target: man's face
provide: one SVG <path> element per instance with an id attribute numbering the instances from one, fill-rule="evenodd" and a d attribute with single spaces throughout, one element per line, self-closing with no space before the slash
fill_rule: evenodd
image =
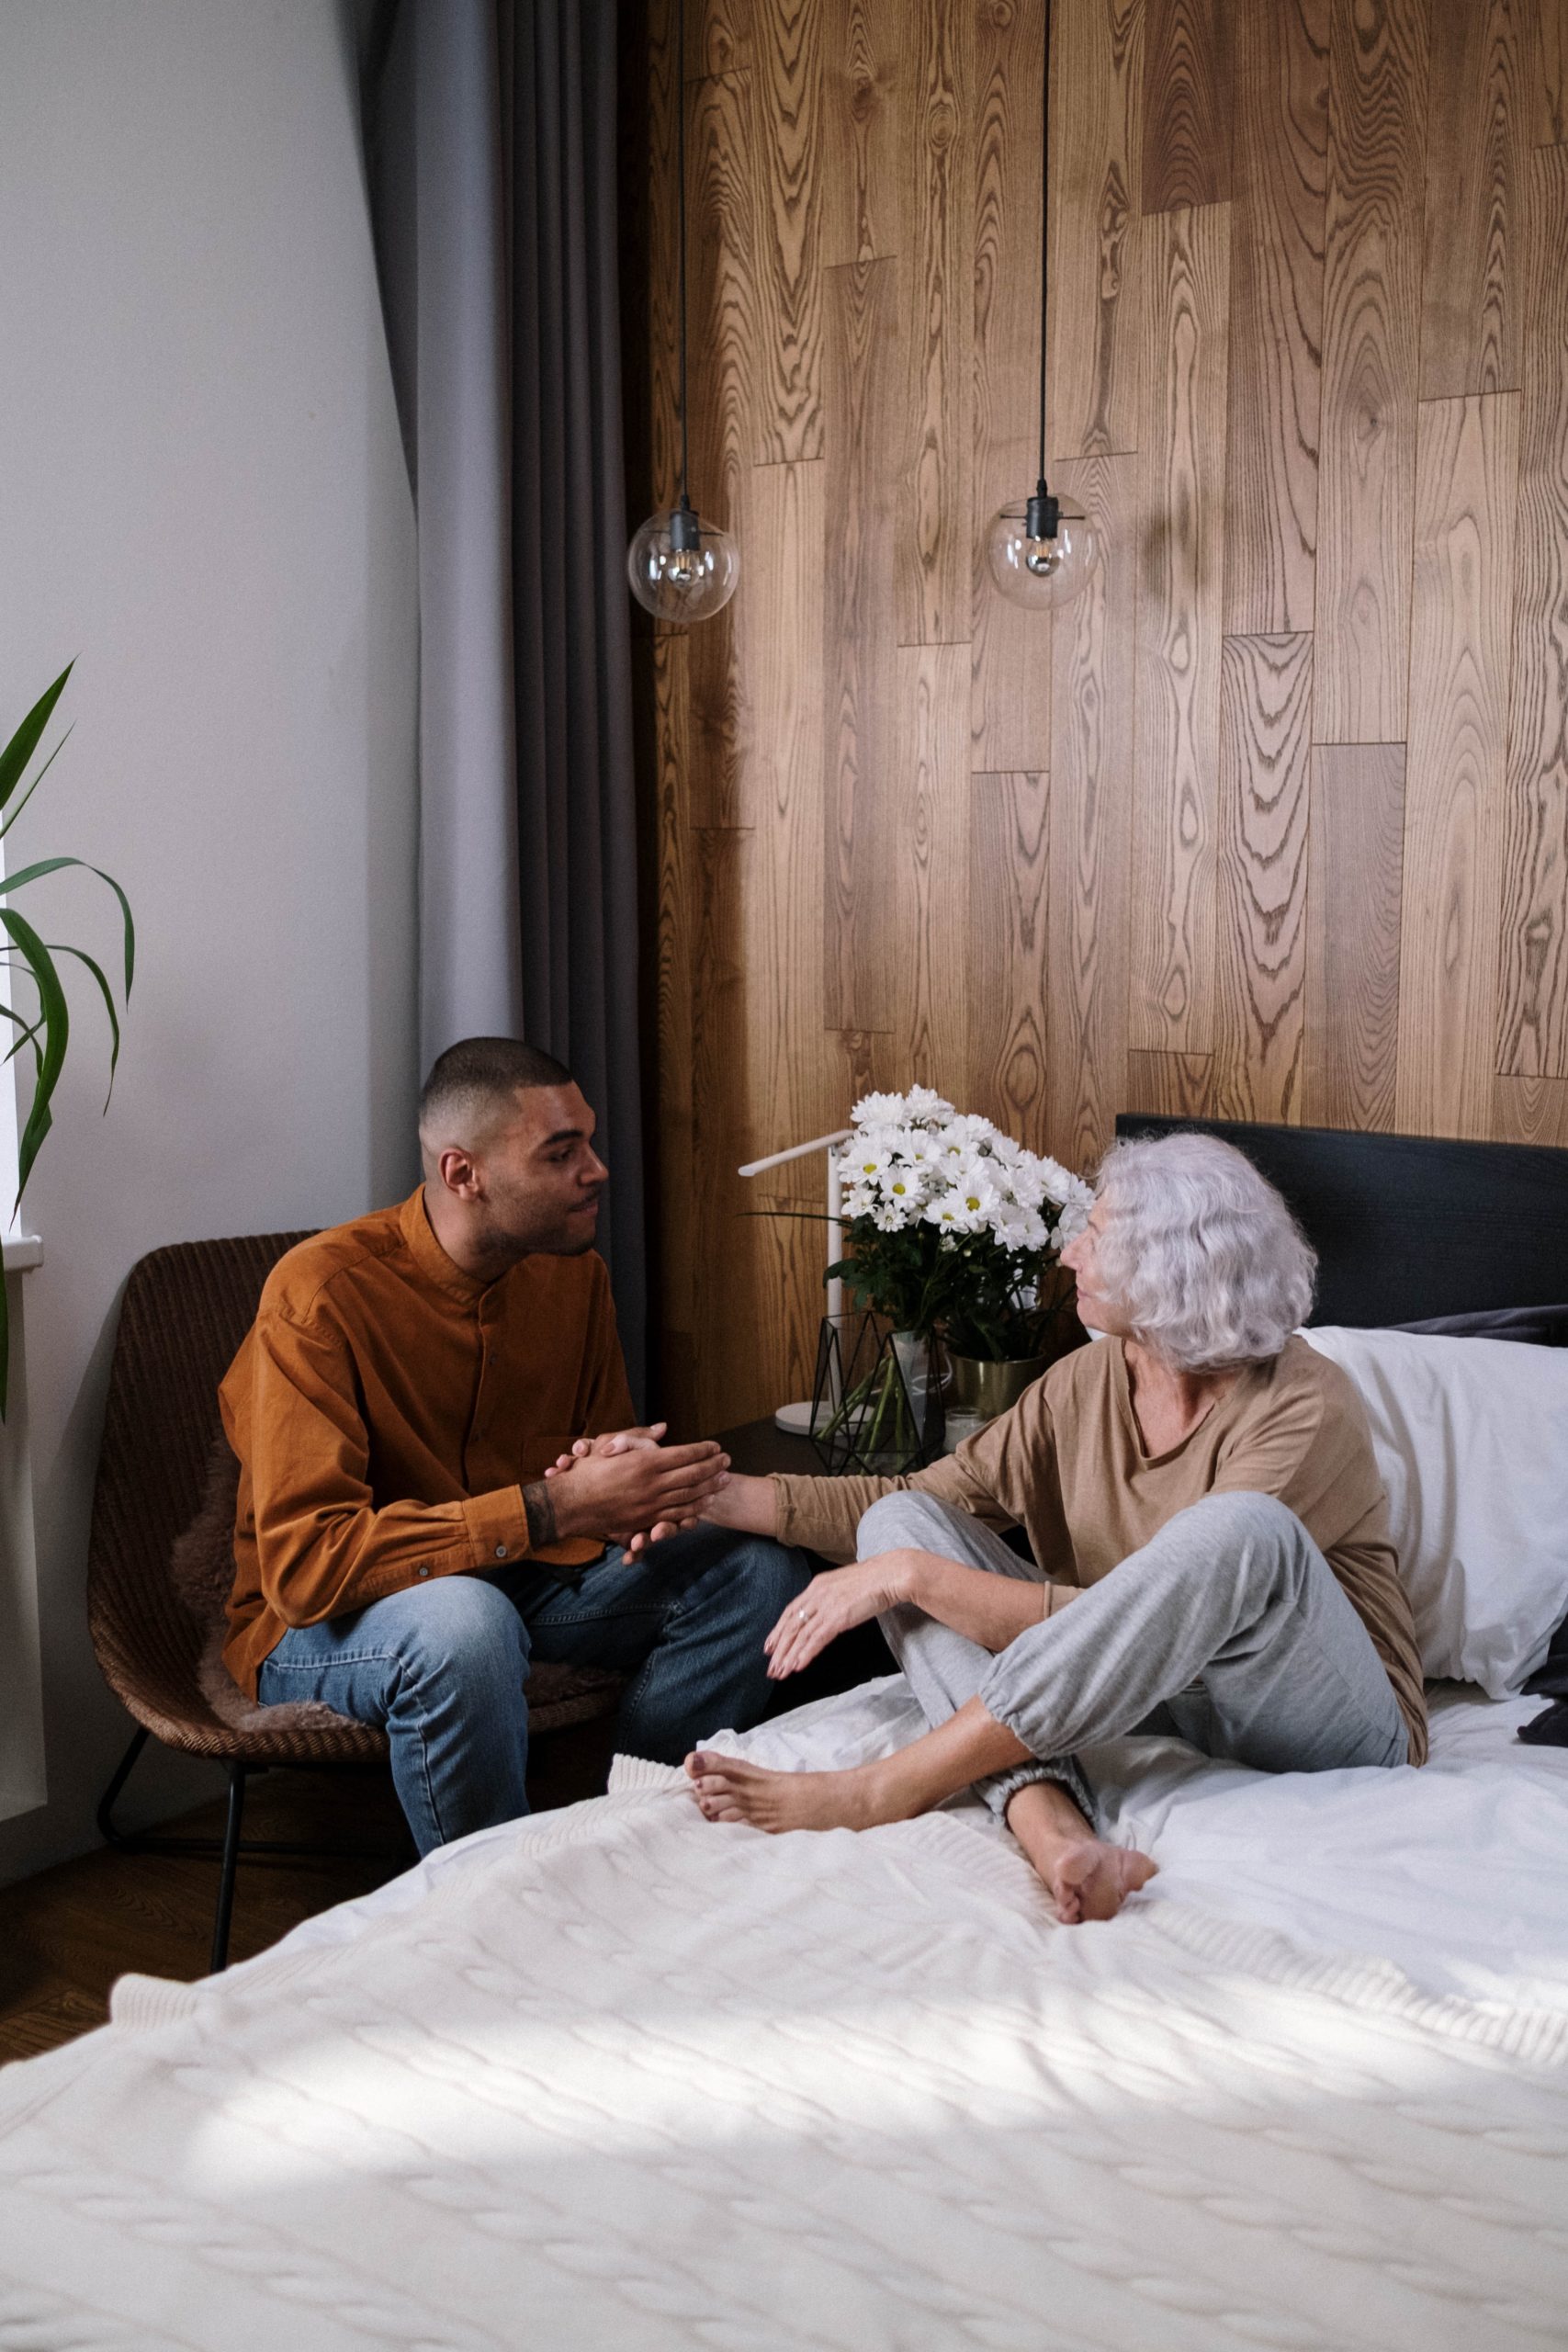
<path id="1" fill-rule="evenodd" d="M 592 1247 L 600 1201 L 608 1171 L 592 1147 L 596 1121 L 577 1086 L 570 1084 L 517 1091 L 513 1108 L 468 1153 L 443 1153 L 442 1176 L 451 1189 L 470 1202 L 475 1216 L 475 1238 L 500 1257 L 518 1258 L 529 1254 L 577 1255 Z M 467 1182 L 453 1182 L 466 1170 Z"/>

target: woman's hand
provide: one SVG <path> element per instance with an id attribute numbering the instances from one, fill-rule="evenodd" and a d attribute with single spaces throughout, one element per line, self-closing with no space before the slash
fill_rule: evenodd
<path id="1" fill-rule="evenodd" d="M 911 1563 L 921 1555 L 894 1549 L 863 1562 L 818 1573 L 797 1600 L 789 1605 L 765 1641 L 769 1679 L 781 1679 L 804 1668 L 840 1634 L 911 1598 Z"/>

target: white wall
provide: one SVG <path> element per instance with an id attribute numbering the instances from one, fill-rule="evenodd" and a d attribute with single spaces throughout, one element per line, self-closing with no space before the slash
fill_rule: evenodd
<path id="1" fill-rule="evenodd" d="M 7 845 L 9 862 L 73 851 L 120 878 L 139 920 L 140 960 L 113 1109 L 100 1121 L 107 1040 L 87 989 L 76 992 L 72 1062 L 25 1209 L 48 1258 L 26 1281 L 29 1408 L 46 1703 L 48 1803 L 0 1827 L 0 1878 L 93 1843 L 92 1806 L 130 1726 L 103 1688 L 86 1640 L 82 1587 L 93 1473 L 117 1297 L 131 1262 L 164 1241 L 336 1221 L 413 1182 L 416 606 L 412 515 L 375 288 L 346 16 L 333 0 L 6 0 L 0 36 L 0 739 L 69 657 L 79 661 L 62 707 L 76 733 Z M 30 894 L 58 936 L 113 953 L 112 908 L 85 879 L 66 876 Z M 191 1791 L 189 1766 L 149 1773 L 149 1803 Z"/>

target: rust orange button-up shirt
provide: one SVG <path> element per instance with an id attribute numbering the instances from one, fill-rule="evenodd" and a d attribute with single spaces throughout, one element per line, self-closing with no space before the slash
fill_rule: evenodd
<path id="1" fill-rule="evenodd" d="M 589 1538 L 570 1539 L 533 1551 L 521 1493 L 573 1439 L 630 1425 L 633 1414 L 604 1263 L 598 1255 L 526 1257 L 489 1285 L 462 1272 L 439 1246 L 426 1218 L 422 1187 L 403 1203 L 315 1237 L 286 1254 L 266 1281 L 256 1320 L 220 1385 L 223 1425 L 241 1464 L 227 1663 L 236 1683 L 254 1697 L 259 1667 L 288 1628 L 325 1621 L 433 1577 L 528 1559 L 567 1566 L 597 1558 L 603 1545 Z"/>

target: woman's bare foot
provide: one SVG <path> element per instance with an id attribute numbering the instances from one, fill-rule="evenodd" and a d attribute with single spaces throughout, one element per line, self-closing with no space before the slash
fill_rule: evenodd
<path id="1" fill-rule="evenodd" d="M 709 1751 L 694 1751 L 684 1765 L 699 1806 L 707 1819 L 725 1822 L 743 1821 L 770 1833 L 845 1827 L 858 1830 L 908 1817 L 914 1808 L 903 1798 L 892 1776 L 880 1772 L 876 1765 L 828 1772 L 783 1772 L 760 1767 L 739 1758 Z"/>
<path id="2" fill-rule="evenodd" d="M 1136 1849 L 1110 1846 L 1098 1839 L 1080 1811 L 1059 1783 L 1036 1781 L 1019 1789 L 1008 1805 L 1007 1824 L 1055 1900 L 1058 1920 L 1066 1924 L 1108 1919 L 1117 1915 L 1127 1896 L 1141 1888 L 1156 1873 L 1157 1864 Z"/>

